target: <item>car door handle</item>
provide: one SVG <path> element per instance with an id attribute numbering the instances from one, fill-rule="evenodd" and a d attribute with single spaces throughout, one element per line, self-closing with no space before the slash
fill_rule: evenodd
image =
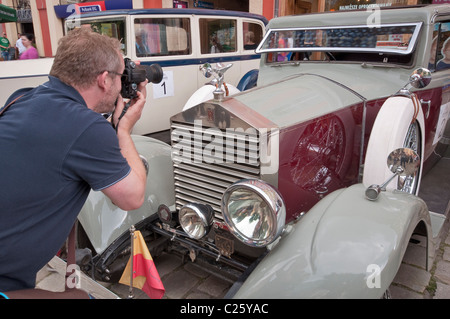
<path id="1" fill-rule="evenodd" d="M 423 105 L 427 104 L 427 110 L 425 114 L 425 115 L 426 120 L 429 116 L 430 110 L 431 100 L 426 101 L 422 99 L 421 98 L 420 103 Z"/>
<path id="2" fill-rule="evenodd" d="M 320 198 L 323 198 L 325 195 L 329 190 L 326 186 L 320 186 L 320 185 L 316 187 L 315 186 L 313 190 L 318 194 Z"/>

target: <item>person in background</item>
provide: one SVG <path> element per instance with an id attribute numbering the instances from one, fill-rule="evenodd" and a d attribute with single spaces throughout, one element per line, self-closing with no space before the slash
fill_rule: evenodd
<path id="1" fill-rule="evenodd" d="M 150 50 L 148 48 L 148 47 L 144 41 L 145 35 L 143 32 L 136 35 L 136 43 L 135 41 L 136 47 L 136 53 L 138 57 L 143 56 L 147 56 L 150 52 Z"/>
<path id="2" fill-rule="evenodd" d="M 26 49 L 22 42 L 21 35 L 19 32 L 18 36 L 18 40 L 16 42 L 16 48 L 18 51 L 18 53 L 17 58 L 21 57 L 20 56 Z"/>
<path id="3" fill-rule="evenodd" d="M 450 38 L 447 38 L 444 43 L 441 51 L 443 58 L 439 60 L 436 64 L 436 71 L 440 71 L 441 70 L 450 68 Z"/>
<path id="4" fill-rule="evenodd" d="M 213 35 L 211 39 L 212 47 L 211 45 L 210 53 L 218 53 L 222 52 L 222 48 L 220 43 L 216 35 Z"/>
<path id="5" fill-rule="evenodd" d="M 28 59 L 35 59 L 39 58 L 39 55 L 37 49 L 32 45 L 34 40 L 34 36 L 31 34 L 23 34 L 20 38 L 25 48 L 25 51 L 21 54 L 19 59 L 21 60 Z"/>
<path id="6" fill-rule="evenodd" d="M 252 50 L 256 49 L 257 45 L 254 41 L 254 32 L 250 31 L 248 31 L 245 35 L 244 49 L 247 50 Z"/>
<path id="7" fill-rule="evenodd" d="M 2 32 L 2 37 L 0 37 L 0 43 L 1 55 L 4 61 L 6 61 L 10 60 L 9 53 L 10 43 L 6 36 L 6 32 Z"/>

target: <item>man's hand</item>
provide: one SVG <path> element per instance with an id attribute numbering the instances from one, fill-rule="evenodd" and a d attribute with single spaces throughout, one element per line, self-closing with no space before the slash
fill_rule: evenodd
<path id="1" fill-rule="evenodd" d="M 137 97 L 131 100 L 127 106 L 122 97 L 119 96 L 113 116 L 113 120 L 114 126 L 118 129 L 122 129 L 130 133 L 136 123 L 140 118 L 142 114 L 142 111 L 146 101 L 146 87 L 145 87 L 149 80 L 147 80 L 139 84 L 137 93 Z M 125 113 L 123 113 L 125 109 Z"/>

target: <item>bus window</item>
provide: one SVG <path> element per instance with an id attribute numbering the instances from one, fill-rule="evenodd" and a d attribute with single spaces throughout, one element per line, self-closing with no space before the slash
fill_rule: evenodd
<path id="1" fill-rule="evenodd" d="M 257 46 L 261 41 L 263 36 L 263 30 L 261 25 L 254 23 L 244 22 L 243 25 L 244 50 L 255 50 Z"/>
<path id="2" fill-rule="evenodd" d="M 121 48 L 124 55 L 128 54 L 127 53 L 126 46 L 125 18 L 121 19 L 109 20 L 82 20 L 81 27 L 87 27 L 96 32 L 102 34 L 110 36 L 108 37 L 113 37 L 119 40 L 121 44 Z M 67 24 L 69 32 L 77 26 L 70 28 L 71 24 Z"/>
<path id="3" fill-rule="evenodd" d="M 201 52 L 203 54 L 215 53 L 224 52 L 237 52 L 236 37 L 236 20 L 230 19 L 208 19 L 200 19 L 199 24 L 200 30 Z"/>
<path id="4" fill-rule="evenodd" d="M 135 42 L 137 57 L 152 56 L 183 55 L 191 54 L 192 50 L 191 48 L 190 29 L 190 22 L 189 18 L 146 18 L 142 19 L 135 19 L 135 24 L 134 22 L 136 40 Z"/>

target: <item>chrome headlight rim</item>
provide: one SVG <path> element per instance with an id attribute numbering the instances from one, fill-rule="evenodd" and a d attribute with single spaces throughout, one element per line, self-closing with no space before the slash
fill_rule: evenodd
<path id="1" fill-rule="evenodd" d="M 248 246 L 257 247 L 264 247 L 270 244 L 280 236 L 283 230 L 285 225 L 286 211 L 284 202 L 281 196 L 277 190 L 262 180 L 252 179 L 245 179 L 234 183 L 227 188 L 222 198 L 222 203 L 221 207 L 224 220 L 233 235 Z M 235 223 L 228 209 L 228 205 L 231 195 L 237 190 L 242 190 L 256 194 L 269 209 L 269 215 L 267 216 L 270 220 L 269 224 L 270 228 L 264 238 L 255 238 L 247 235 L 242 231 L 241 231 L 239 223 Z"/>
<path id="2" fill-rule="evenodd" d="M 188 203 L 182 207 L 179 211 L 178 218 L 179 223 L 184 231 L 190 238 L 194 239 L 199 240 L 207 236 L 213 225 L 213 220 L 214 214 L 213 210 L 211 206 L 202 204 L 194 203 Z M 198 217 L 202 224 L 199 226 L 203 227 L 203 231 L 200 233 L 193 232 L 199 228 L 194 228 L 193 230 L 185 224 L 184 216 L 189 213 L 193 214 L 193 216 Z"/>

